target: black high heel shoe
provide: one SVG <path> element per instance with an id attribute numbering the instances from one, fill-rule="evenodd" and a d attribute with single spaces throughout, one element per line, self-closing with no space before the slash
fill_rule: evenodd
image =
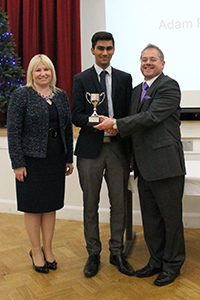
<path id="1" fill-rule="evenodd" d="M 55 259 L 52 263 L 51 263 L 47 261 L 46 262 L 48 269 L 55 270 L 57 270 L 57 263 Z"/>
<path id="2" fill-rule="evenodd" d="M 48 262 L 46 259 L 43 247 L 42 246 L 42 250 L 44 257 L 44 259 L 48 268 L 49 269 L 53 270 L 57 270 L 57 263 L 55 259 L 53 262 Z"/>
<path id="3" fill-rule="evenodd" d="M 48 268 L 46 262 L 45 262 L 44 266 L 39 267 L 41 266 L 36 266 L 34 263 L 33 256 L 32 255 L 32 251 L 31 249 L 29 254 L 32 260 L 33 266 L 36 272 L 43 273 L 49 273 L 49 269 Z"/>

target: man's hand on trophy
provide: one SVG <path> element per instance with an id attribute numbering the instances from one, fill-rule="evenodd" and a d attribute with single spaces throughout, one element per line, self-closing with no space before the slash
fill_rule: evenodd
<path id="1" fill-rule="evenodd" d="M 101 115 L 99 116 L 98 116 L 100 120 L 100 123 L 99 124 L 94 126 L 94 128 L 100 130 L 104 130 L 108 133 L 112 135 L 118 133 L 118 130 L 113 128 L 114 123 L 115 119 L 113 118 L 111 118 Z"/>

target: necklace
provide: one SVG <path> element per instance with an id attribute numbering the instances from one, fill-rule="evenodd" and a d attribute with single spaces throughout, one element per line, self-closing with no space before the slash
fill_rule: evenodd
<path id="1" fill-rule="evenodd" d="M 55 95 L 54 92 L 51 92 L 51 94 L 47 96 L 45 96 L 41 94 L 38 92 L 37 93 L 50 105 L 52 105 L 52 101 L 51 100 L 54 96 Z"/>

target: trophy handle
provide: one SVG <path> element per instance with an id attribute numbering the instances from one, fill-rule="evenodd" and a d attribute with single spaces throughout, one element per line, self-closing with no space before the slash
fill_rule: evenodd
<path id="1" fill-rule="evenodd" d="M 87 91 L 85 96 L 87 101 L 89 101 L 87 102 L 91 104 L 91 102 L 88 98 L 88 95 L 90 98 L 91 94 L 88 92 Z"/>
<path id="2" fill-rule="evenodd" d="M 105 97 L 105 92 L 102 92 L 100 95 L 100 97 L 102 97 L 101 101 L 99 101 L 98 105 L 99 105 L 104 101 Z"/>

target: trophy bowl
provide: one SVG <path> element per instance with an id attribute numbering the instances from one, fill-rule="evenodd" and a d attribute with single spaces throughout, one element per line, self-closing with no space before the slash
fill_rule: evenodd
<path id="1" fill-rule="evenodd" d="M 87 101 L 92 105 L 93 105 L 93 112 L 91 116 L 90 116 L 88 120 L 89 124 L 93 125 L 94 124 L 98 124 L 99 122 L 99 118 L 97 112 L 97 106 L 101 104 L 104 100 L 105 98 L 105 94 L 103 91 L 101 94 L 97 93 L 92 93 L 86 92 L 86 94 L 85 96 Z"/>

